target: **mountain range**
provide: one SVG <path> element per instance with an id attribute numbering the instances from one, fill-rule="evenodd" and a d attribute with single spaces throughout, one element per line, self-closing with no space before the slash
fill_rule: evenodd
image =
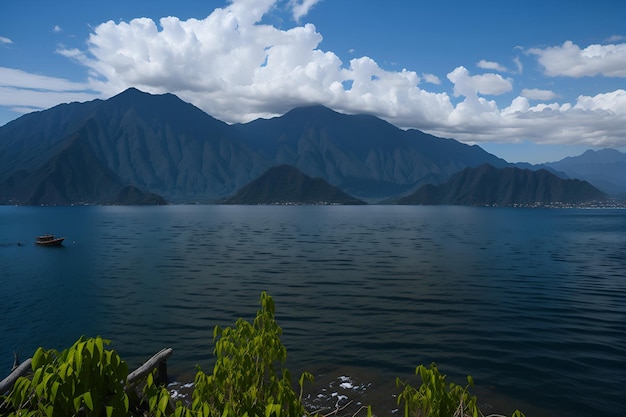
<path id="1" fill-rule="evenodd" d="M 429 184 L 422 187 L 410 195 L 397 200 L 397 204 L 448 205 L 530 206 L 557 204 L 580 204 L 607 200 L 607 195 L 585 181 L 574 179 L 563 179 L 545 169 L 537 170 L 522 169 L 515 167 L 497 168 L 487 164 L 475 168 L 466 168 L 453 176 L 443 184 L 435 185 Z"/>
<path id="2" fill-rule="evenodd" d="M 171 94 L 153 95 L 131 88 L 109 99 L 59 105 L 47 110 L 27 114 L 0 127 L 0 204 L 43 204 L 110 203 L 131 204 L 135 202 L 209 203 L 221 201 L 260 177 L 270 168 L 287 164 L 309 177 L 321 179 L 342 191 L 361 200 L 376 201 L 408 195 L 425 184 L 441 184 L 460 171 L 488 164 L 496 168 L 506 168 L 510 164 L 475 145 L 470 146 L 451 139 L 443 139 L 415 130 L 402 130 L 374 116 L 341 114 L 322 106 L 297 108 L 279 117 L 231 125 L 218 120 Z M 573 171 L 557 164 L 548 168 L 562 172 L 563 177 L 572 176 Z"/>
<path id="3" fill-rule="evenodd" d="M 626 154 L 614 149 L 602 149 L 597 151 L 589 150 L 579 156 L 573 157 L 568 157 L 556 162 L 552 162 L 542 165 L 548 168 L 564 174 L 569 178 L 575 178 L 584 179 L 608 194 L 619 197 L 626 198 Z"/>

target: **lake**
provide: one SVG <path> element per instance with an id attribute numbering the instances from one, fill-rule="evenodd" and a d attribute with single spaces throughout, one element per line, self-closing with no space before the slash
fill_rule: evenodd
<path id="1" fill-rule="evenodd" d="M 196 363 L 211 371 L 213 326 L 233 326 L 238 317 L 253 320 L 261 290 L 273 295 L 291 370 L 358 370 L 394 381 L 395 377 L 409 378 L 417 365 L 436 362 L 441 371 L 460 384 L 468 373 L 474 377 L 481 400 L 485 395 L 510 407 L 522 407 L 528 415 L 621 416 L 626 392 L 626 210 L 536 209 L 400 206 L 173 206 L 151 207 L 0 207 L 0 269 L 2 278 L 0 312 L 0 378 L 9 373 L 15 351 L 28 358 L 37 347 L 66 349 L 81 335 L 110 338 L 113 346 L 133 369 L 163 347 L 174 347 L 174 355 L 168 362 L 170 377 L 192 379 Z M 36 247 L 33 239 L 46 231 L 67 237 L 62 248 Z"/>

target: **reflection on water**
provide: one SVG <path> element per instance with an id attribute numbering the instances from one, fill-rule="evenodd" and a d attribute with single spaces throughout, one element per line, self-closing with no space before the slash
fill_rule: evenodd
<path id="1" fill-rule="evenodd" d="M 66 348 L 82 334 L 108 337 L 133 367 L 166 345 L 176 350 L 169 364 L 172 375 L 192 375 L 196 364 L 211 369 L 212 327 L 232 325 L 238 317 L 253 318 L 261 290 L 273 295 L 291 367 L 308 370 L 351 365 L 388 378 L 411 375 L 416 365 L 435 361 L 452 379 L 471 374 L 482 389 L 569 415 L 616 415 L 626 381 L 626 242 L 626 215 L 623 211 L 539 210 L 450 207 L 306 207 L 173 206 L 169 207 L 78 207 L 50 208 L 0 207 L 0 267 L 3 272 L 2 334 L 0 371 L 6 375 L 12 361 L 11 351 L 20 348 L 26 357 L 38 346 Z M 67 236 L 65 247 L 58 249 L 34 247 L 31 239 L 45 231 Z"/>

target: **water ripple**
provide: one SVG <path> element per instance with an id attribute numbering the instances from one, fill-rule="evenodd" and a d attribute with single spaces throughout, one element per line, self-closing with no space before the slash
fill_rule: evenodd
<path id="1" fill-rule="evenodd" d="M 447 207 L 270 207 L 174 206 L 158 208 L 95 207 L 46 209 L 3 208 L 2 242 L 20 242 L 55 224 L 74 241 L 60 252 L 36 251 L 35 245 L 19 246 L 0 243 L 0 257 L 6 301 L 0 306 L 2 321 L 1 357 L 11 357 L 13 349 L 31 350 L 40 345 L 57 348 L 67 346 L 81 334 L 106 336 L 133 367 L 164 346 L 172 346 L 176 353 L 170 364 L 172 374 L 190 374 L 196 365 L 210 367 L 213 327 L 232 325 L 238 317 L 253 319 L 260 291 L 268 291 L 274 298 L 292 364 L 299 369 L 322 366 L 365 366 L 389 377 L 409 375 L 417 364 L 435 361 L 454 379 L 470 374 L 490 385 L 491 391 L 570 416 L 615 415 L 621 410 L 620 389 L 626 385 L 626 271 L 626 213 L 613 211 L 523 210 Z M 12 224 L 29 224 L 32 230 L 19 229 Z"/>

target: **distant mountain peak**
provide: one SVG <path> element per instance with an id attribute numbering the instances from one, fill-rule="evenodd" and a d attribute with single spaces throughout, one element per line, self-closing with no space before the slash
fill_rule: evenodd
<path id="1" fill-rule="evenodd" d="M 420 204 L 433 205 L 448 204 L 452 205 L 503 206 L 530 206 L 558 204 L 582 204 L 594 201 L 602 201 L 608 199 L 605 194 L 585 181 L 568 179 L 562 179 L 544 169 L 536 171 L 512 167 L 498 168 L 485 164 L 475 168 L 466 168 L 453 176 L 446 182 L 437 186 L 433 185 L 425 185 L 412 194 L 399 200 L 397 204 Z"/>
<path id="2" fill-rule="evenodd" d="M 168 100 L 174 100 L 179 102 L 186 103 L 176 95 L 169 93 L 159 94 L 155 94 L 147 92 L 140 90 L 135 87 L 130 87 L 125 90 L 115 95 L 107 100 L 105 101 L 114 102 L 122 101 L 125 102 L 130 102 L 140 100 L 144 102 L 167 99 Z"/>
<path id="3" fill-rule="evenodd" d="M 310 105 L 307 105 L 294 108 L 289 111 L 280 117 L 288 120 L 292 119 L 295 120 L 308 119 L 306 120 L 326 119 L 340 117 L 345 115 L 327 107 L 323 105 L 319 104 L 314 104 Z"/>
<path id="4" fill-rule="evenodd" d="M 626 154 L 615 149 L 606 148 L 598 150 L 588 150 L 578 156 L 568 157 L 556 162 L 544 164 L 552 169 L 562 172 L 572 178 L 576 178 L 585 179 L 605 192 L 615 196 L 626 196 Z"/>
<path id="5" fill-rule="evenodd" d="M 128 88 L 117 95 L 134 94 L 151 95 L 153 94 L 148 93 L 138 89 L 135 87 L 130 87 Z"/>
<path id="6" fill-rule="evenodd" d="M 296 168 L 286 164 L 270 168 L 258 178 L 242 188 L 232 197 L 224 201 L 228 204 L 244 204 L 248 205 L 265 204 L 364 204 L 364 202 L 349 195 L 320 178 L 312 178 L 304 174 Z"/>

